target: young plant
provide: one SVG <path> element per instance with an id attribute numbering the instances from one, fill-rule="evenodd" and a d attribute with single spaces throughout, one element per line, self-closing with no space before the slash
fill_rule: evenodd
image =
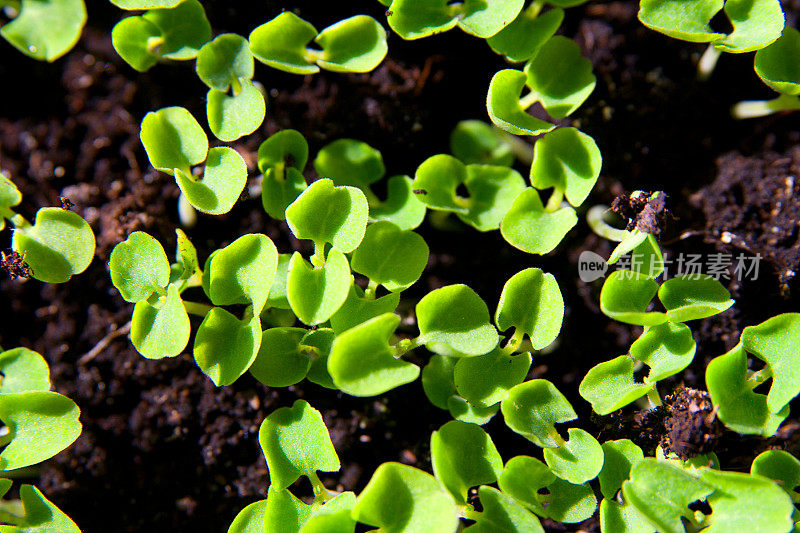
<path id="1" fill-rule="evenodd" d="M 7 14 L 11 9 L 11 21 L 0 27 L 0 35 L 24 54 L 35 59 L 52 62 L 67 53 L 78 41 L 87 18 L 86 8 L 83 0 L 21 0 L 17 2 L 3 2 Z"/>
<path id="2" fill-rule="evenodd" d="M 247 40 L 236 34 L 228 33 L 217 36 L 214 40 L 204 44 L 197 54 L 196 71 L 201 80 L 210 88 L 207 97 L 207 113 L 209 126 L 216 137 L 225 142 L 230 142 L 255 131 L 265 119 L 266 105 L 264 95 L 251 81 L 254 74 L 254 60 Z"/>
<path id="3" fill-rule="evenodd" d="M 190 60 L 196 58 L 202 46 L 212 39 L 212 30 L 202 5 L 198 0 L 158 1 L 140 0 L 114 2 L 119 7 L 129 10 L 148 9 L 143 15 L 126 17 L 114 26 L 112 33 L 112 44 L 121 58 L 137 71 L 144 72 L 163 60 Z"/>
<path id="4" fill-rule="evenodd" d="M 518 14 L 516 18 L 499 32 L 486 40 L 494 52 L 504 56 L 508 61 L 516 63 L 527 61 L 536 55 L 543 45 L 555 34 L 564 18 L 564 10 L 556 7 L 542 13 L 543 2 L 532 2 Z"/>
<path id="5" fill-rule="evenodd" d="M 249 36 L 250 48 L 256 59 L 274 68 L 296 74 L 312 74 L 318 72 L 320 68 L 336 72 L 367 72 L 376 68 L 386 55 L 387 51 L 385 30 L 374 18 L 364 15 L 359 15 L 345 19 L 318 32 L 311 24 L 289 11 L 285 11 L 276 17 L 254 29 Z M 319 45 L 321 51 L 307 47 L 312 41 Z"/>
<path id="6" fill-rule="evenodd" d="M 83 272 L 89 265 L 94 257 L 95 237 L 90 225 L 76 213 L 56 207 L 42 208 L 37 211 L 33 224 L 12 209 L 21 203 L 22 195 L 12 181 L 0 174 L 0 230 L 4 228 L 7 220 L 13 227 L 12 248 L 15 257 L 4 257 L 4 264 L 14 276 L 31 277 L 47 283 L 60 283 L 68 281 L 73 275 Z"/>
<path id="7" fill-rule="evenodd" d="M 789 413 L 789 402 L 800 393 L 800 375 L 797 371 L 798 364 L 797 359 L 800 346 L 800 313 L 783 313 L 755 326 L 748 326 L 743 330 L 739 344 L 729 352 L 712 360 L 706 370 L 706 382 L 719 418 L 728 427 L 740 433 L 772 436 Z M 766 364 L 761 370 L 755 371 L 748 370 L 748 353 Z M 772 380 L 768 395 L 754 391 L 755 387 Z"/>
<path id="8" fill-rule="evenodd" d="M 207 136 L 202 128 L 188 111 L 181 107 L 169 107 L 146 114 L 141 125 L 140 137 L 151 164 L 158 170 L 175 177 L 182 194 L 192 207 L 202 212 L 214 215 L 228 212 L 239 198 L 247 182 L 247 168 L 243 159 L 234 149 L 227 147 L 216 147 L 209 149 Z M 201 178 L 192 167 L 205 163 Z"/>
<path id="9" fill-rule="evenodd" d="M 0 368 L 3 378 L 0 388 L 0 419 L 4 426 L 2 441 L 4 448 L 0 454 L 0 473 L 11 476 L 13 471 L 36 465 L 54 456 L 72 444 L 81 433 L 80 410 L 72 400 L 60 394 L 50 391 L 49 367 L 41 355 L 24 347 L 4 351 L 0 348 Z M 21 501 L 3 501 L 0 513 L 0 523 L 10 526 L 0 526 L 4 531 L 55 531 L 66 533 L 80 533 L 78 527 L 37 489 L 29 485 L 21 485 L 20 490 Z M 12 479 L 1 479 L 0 484 L 0 497 L 6 494 L 12 484 Z"/>
<path id="10" fill-rule="evenodd" d="M 524 0 L 489 0 L 484 2 L 470 1 L 459 3 L 449 3 L 443 0 L 394 0 L 388 5 L 387 18 L 390 27 L 404 39 L 410 40 L 422 38 L 447 31 L 457 26 L 467 33 L 485 39 L 495 35 L 517 17 L 524 5 Z"/>

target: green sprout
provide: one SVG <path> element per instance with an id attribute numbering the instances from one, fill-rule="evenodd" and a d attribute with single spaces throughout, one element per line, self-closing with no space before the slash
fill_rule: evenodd
<path id="1" fill-rule="evenodd" d="M 31 277 L 47 283 L 62 283 L 67 281 L 74 275 L 83 272 L 89 265 L 94 257 L 95 237 L 90 225 L 76 213 L 56 207 L 42 208 L 37 211 L 33 224 L 12 209 L 21 203 L 22 195 L 14 183 L 0 173 L 0 230 L 4 228 L 7 220 L 13 227 L 12 249 L 18 256 L 18 264 L 13 276 Z"/>
<path id="2" fill-rule="evenodd" d="M 146 115 L 142 121 L 140 137 L 151 164 L 157 169 L 174 177 L 183 195 L 194 208 L 202 212 L 214 215 L 228 212 L 239 198 L 247 182 L 247 169 L 244 160 L 234 149 L 227 147 L 216 147 L 209 149 L 207 136 L 192 115 L 183 107 L 168 107 Z M 193 172 L 192 167 L 204 163 L 205 167 L 200 178 Z"/>
<path id="3" fill-rule="evenodd" d="M 198 0 L 182 0 L 178 2 L 172 1 L 118 1 L 118 5 L 124 9 L 149 9 L 144 14 L 124 18 L 114 26 L 111 34 L 113 46 L 122 59 L 137 71 L 144 72 L 163 60 L 190 60 L 196 58 L 202 46 L 212 38 L 212 30 L 202 5 Z"/>
<path id="4" fill-rule="evenodd" d="M 284 221 L 286 208 L 295 201 L 300 194 L 306 189 L 307 185 L 302 173 L 308 158 L 308 145 L 304 137 L 295 130 L 288 129 L 279 131 L 268 138 L 258 148 L 258 166 L 263 175 L 261 188 L 262 192 L 262 205 L 267 214 L 273 218 Z"/>
<path id="5" fill-rule="evenodd" d="M 543 2 L 533 2 L 521 11 L 513 21 L 499 32 L 487 39 L 487 43 L 496 53 L 504 56 L 507 60 L 517 63 L 526 61 L 535 56 L 546 42 L 553 36 L 563 21 L 564 15 L 563 9 L 555 8 L 541 13 Z"/>
<path id="6" fill-rule="evenodd" d="M 800 342 L 800 313 L 786 313 L 771 318 L 759 325 L 746 327 L 742 333 L 740 343 L 729 352 L 712 360 L 706 370 L 706 382 L 714 404 L 718 409 L 718 416 L 728 427 L 741 433 L 772 436 L 789 413 L 789 402 L 800 393 L 800 375 L 796 370 L 796 359 Z M 767 364 L 760 370 L 755 372 L 748 369 L 747 354 L 752 355 Z M 772 379 L 768 395 L 755 392 L 755 387 Z"/>
<path id="7" fill-rule="evenodd" d="M 387 19 L 390 27 L 404 39 L 419 39 L 450 30 L 457 26 L 467 33 L 484 39 L 495 35 L 517 17 L 524 5 L 524 0 L 488 0 L 484 1 L 468 0 L 464 2 L 452 3 L 445 0 L 392 0 L 387 13 Z"/>
<path id="8" fill-rule="evenodd" d="M 255 131 L 263 122 L 266 110 L 265 95 L 251 82 L 254 72 L 254 61 L 247 40 L 238 35 L 229 33 L 217 36 L 214 40 L 203 45 L 197 54 L 196 70 L 199 77 L 210 88 L 207 97 L 207 115 L 210 128 L 216 137 L 223 141 L 230 142 Z"/>
<path id="9" fill-rule="evenodd" d="M 52 62 L 65 54 L 78 42 L 87 18 L 86 8 L 83 0 L 21 0 L 17 2 L 3 2 L 3 6 L 13 6 L 12 20 L 0 28 L 0 35 L 16 48 L 24 54 L 35 59 Z"/>
<path id="10" fill-rule="evenodd" d="M 312 74 L 318 72 L 320 68 L 336 72 L 367 72 L 374 69 L 385 57 L 387 50 L 385 30 L 374 18 L 364 15 L 359 15 L 345 19 L 318 32 L 311 24 L 289 11 L 285 11 L 276 17 L 254 29 L 249 36 L 250 48 L 256 59 L 274 68 L 296 74 Z M 322 50 L 317 50 L 307 47 L 313 40 Z"/>

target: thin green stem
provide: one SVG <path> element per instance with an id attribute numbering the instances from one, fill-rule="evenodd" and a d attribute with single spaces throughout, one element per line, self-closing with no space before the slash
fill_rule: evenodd
<path id="1" fill-rule="evenodd" d="M 509 147 L 514 156 L 523 164 L 527 166 L 531 165 L 533 161 L 533 146 L 524 141 L 518 137 L 495 127 L 496 131 L 502 134 L 501 138 Z"/>
<path id="2" fill-rule="evenodd" d="M 315 267 L 320 267 L 324 266 L 325 262 L 325 243 L 320 241 L 314 241 L 314 254 L 310 258 L 311 264 Z"/>
<path id="3" fill-rule="evenodd" d="M 559 209 L 563 200 L 564 196 L 564 192 L 560 189 L 554 188 L 554 189 L 545 207 L 545 212 L 553 212 Z"/>
<path id="4" fill-rule="evenodd" d="M 543 8 L 545 4 L 542 0 L 535 0 L 525 9 L 524 14 L 527 18 L 531 19 L 535 19 L 539 14 Z"/>
<path id="5" fill-rule="evenodd" d="M 527 110 L 530 106 L 539 101 L 539 94 L 533 91 L 531 91 L 525 96 L 520 99 L 519 102 L 520 107 L 524 110 Z"/>
<path id="6" fill-rule="evenodd" d="M 29 221 L 28 221 L 21 215 L 14 212 L 11 208 L 5 207 L 0 207 L 0 214 L 3 218 L 8 219 L 13 226 L 18 229 L 25 229 L 33 226 Z"/>
<path id="7" fill-rule="evenodd" d="M 370 279 L 368 285 L 364 292 L 364 297 L 371 300 L 375 299 L 377 290 L 379 285 L 378 283 Z"/>
<path id="8" fill-rule="evenodd" d="M 774 376 L 770 366 L 766 366 L 758 371 L 750 372 L 748 376 L 747 381 L 751 389 L 756 387 Z"/>
<path id="9" fill-rule="evenodd" d="M 315 495 L 314 503 L 323 503 L 332 499 L 339 495 L 339 493 L 334 491 L 330 491 L 326 488 L 317 475 L 316 471 L 312 471 L 308 473 L 308 477 L 312 485 L 312 488 Z"/>
<path id="10" fill-rule="evenodd" d="M 795 111 L 800 110 L 800 96 L 796 95 L 795 96 L 782 94 L 773 100 L 751 101 L 742 101 L 733 106 L 731 112 L 733 117 L 739 119 L 755 118 L 767 116 L 771 114 L 786 111 Z"/>
<path id="11" fill-rule="evenodd" d="M 561 447 L 565 446 L 566 442 L 560 435 L 555 427 L 551 427 L 548 431 L 549 436 L 556 442 L 559 447 Z"/>
<path id="12" fill-rule="evenodd" d="M 598 235 L 606 239 L 617 242 L 621 242 L 630 235 L 630 231 L 615 228 L 610 225 L 604 220 L 604 216 L 608 209 L 606 205 L 598 205 L 589 209 L 586 215 L 587 222 L 592 230 Z"/>
<path id="13" fill-rule="evenodd" d="M 232 78 L 230 83 L 233 95 L 233 96 L 237 96 L 241 93 L 242 89 L 242 85 L 240 80 L 238 79 L 240 78 Z"/>
<path id="14" fill-rule="evenodd" d="M 395 358 L 399 358 L 406 353 L 414 349 L 420 345 L 420 337 L 412 339 L 401 339 L 392 349 L 392 354 Z"/>
<path id="15" fill-rule="evenodd" d="M 209 311 L 214 307 L 210 305 L 189 301 L 184 300 L 183 303 L 185 309 L 187 313 L 202 317 L 205 317 Z"/>
<path id="16" fill-rule="evenodd" d="M 524 336 L 524 331 L 523 331 L 515 327 L 513 335 L 509 339 L 505 345 L 501 350 L 503 354 L 507 355 L 511 355 L 517 351 L 522 343 Z"/>

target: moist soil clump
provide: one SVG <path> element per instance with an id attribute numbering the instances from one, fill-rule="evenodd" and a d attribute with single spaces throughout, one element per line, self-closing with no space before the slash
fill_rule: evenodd
<path id="1" fill-rule="evenodd" d="M 669 406 L 669 415 L 664 421 L 666 433 L 661 439 L 660 446 L 668 456 L 671 451 L 681 459 L 685 460 L 714 451 L 718 443 L 719 435 L 725 430 L 718 419 L 709 394 L 705 391 L 689 388 L 683 388 L 665 399 L 665 403 Z"/>

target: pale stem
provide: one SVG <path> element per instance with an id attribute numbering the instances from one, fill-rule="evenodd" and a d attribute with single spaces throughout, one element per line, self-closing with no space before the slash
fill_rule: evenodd
<path id="1" fill-rule="evenodd" d="M 559 447 L 563 447 L 566 443 L 559 433 L 558 433 L 557 429 L 553 426 L 548 431 L 549 436 L 556 442 Z"/>
<path id="2" fill-rule="evenodd" d="M 598 235 L 604 238 L 612 241 L 621 242 L 630 235 L 629 231 L 615 228 L 610 225 L 604 220 L 604 216 L 608 209 L 606 205 L 598 205 L 589 209 L 586 215 L 587 222 L 592 230 Z"/>
<path id="3" fill-rule="evenodd" d="M 539 0 L 534 0 L 524 11 L 525 16 L 531 19 L 535 19 L 539 14 L 544 6 L 544 2 Z"/>
<path id="4" fill-rule="evenodd" d="M 232 78 L 230 83 L 233 95 L 233 96 L 237 96 L 240 94 L 242 90 L 242 86 L 241 82 L 239 78 Z"/>
<path id="5" fill-rule="evenodd" d="M 181 192 L 178 203 L 178 209 L 179 219 L 182 225 L 187 228 L 193 227 L 197 222 L 197 215 L 196 211 L 184 193 Z"/>
<path id="6" fill-rule="evenodd" d="M 502 140 L 507 143 L 513 154 L 521 163 L 527 166 L 531 165 L 533 161 L 533 147 L 518 137 L 499 129 L 500 128 L 495 127 L 496 131 L 502 133 Z"/>
<path id="7" fill-rule="evenodd" d="M 33 226 L 23 216 L 14 212 L 11 208 L 5 207 L 0 207 L 0 215 L 3 218 L 8 219 L 15 228 L 19 229 L 23 229 Z"/>
<path id="8" fill-rule="evenodd" d="M 748 372 L 749 374 L 747 380 L 752 389 L 763 383 L 774 376 L 771 367 L 766 366 L 758 371 L 752 372 Z"/>
<path id="9" fill-rule="evenodd" d="M 512 336 L 501 350 L 506 355 L 510 355 L 516 352 L 519 348 L 522 343 L 524 336 L 524 332 L 516 327 Z"/>
<path id="10" fill-rule="evenodd" d="M 414 349 L 420 345 L 419 338 L 419 337 L 413 339 L 401 339 L 392 349 L 392 354 L 395 358 L 399 358 L 406 353 Z"/>
<path id="11" fill-rule="evenodd" d="M 539 100 L 539 96 L 537 92 L 531 91 L 525 96 L 520 99 L 519 103 L 520 107 L 524 110 L 528 109 L 529 107 Z"/>
<path id="12" fill-rule="evenodd" d="M 324 502 L 332 499 L 339 495 L 339 493 L 334 491 L 330 491 L 326 488 L 317 475 L 316 471 L 312 471 L 307 474 L 312 486 L 315 496 L 314 501 L 315 503 Z"/>
<path id="13" fill-rule="evenodd" d="M 564 198 L 564 193 L 561 189 L 554 188 L 554 189 L 545 207 L 545 212 L 553 212 L 559 209 Z"/>
<path id="14" fill-rule="evenodd" d="M 734 105 L 731 112 L 733 117 L 739 119 L 755 118 L 767 116 L 779 112 L 800 110 L 800 96 L 795 96 L 782 94 L 778 97 L 771 100 L 749 101 L 743 101 Z"/>
<path id="15" fill-rule="evenodd" d="M 204 317 L 213 307 L 210 305 L 194 302 L 184 300 L 183 303 L 185 309 L 187 313 L 192 314 L 198 316 Z"/>
<path id="16" fill-rule="evenodd" d="M 699 81 L 707 81 L 712 74 L 719 58 L 722 52 L 717 49 L 713 45 L 709 44 L 699 61 L 697 67 L 697 76 Z"/>
<path id="17" fill-rule="evenodd" d="M 310 257 L 310 261 L 314 267 L 318 268 L 324 266 L 325 262 L 325 243 L 321 241 L 314 241 L 314 254 Z"/>

